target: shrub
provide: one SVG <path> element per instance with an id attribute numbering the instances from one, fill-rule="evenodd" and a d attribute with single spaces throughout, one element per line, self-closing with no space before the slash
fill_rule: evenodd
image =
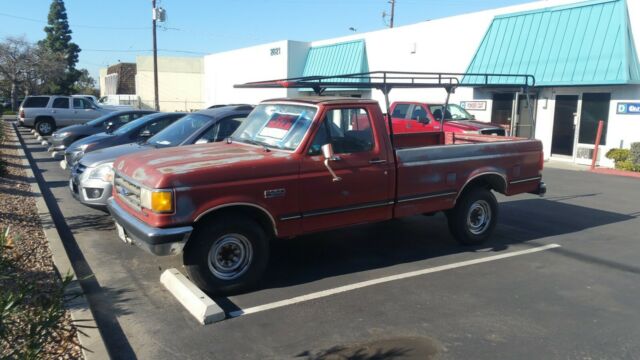
<path id="1" fill-rule="evenodd" d="M 632 162 L 635 165 L 639 165 L 640 167 L 640 142 L 634 142 L 636 143 L 631 143 L 628 160 Z"/>
<path id="2" fill-rule="evenodd" d="M 622 170 L 640 172 L 640 164 L 635 164 L 633 163 L 629 160 L 625 161 L 622 161 L 616 162 L 615 167 Z"/>
<path id="3" fill-rule="evenodd" d="M 627 160 L 629 158 L 630 150 L 626 149 L 611 148 L 608 152 L 607 152 L 605 156 L 610 159 L 614 160 L 616 162 L 623 162 Z"/>

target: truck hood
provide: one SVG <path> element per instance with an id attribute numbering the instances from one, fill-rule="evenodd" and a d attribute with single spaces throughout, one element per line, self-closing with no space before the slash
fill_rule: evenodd
<path id="1" fill-rule="evenodd" d="M 166 188 L 189 187 L 214 183 L 287 175 L 298 171 L 298 166 L 290 163 L 295 159 L 295 155 L 289 152 L 273 149 L 267 152 L 263 148 L 244 144 L 218 142 L 206 144 L 183 146 L 161 149 L 154 149 L 140 153 L 119 157 L 114 164 L 114 168 L 119 173 L 124 175 L 149 188 Z"/>
<path id="2" fill-rule="evenodd" d="M 493 128 L 500 128 L 500 126 L 492 123 L 483 122 L 479 121 L 471 120 L 458 120 L 454 121 L 445 121 L 445 131 L 447 126 L 451 126 L 465 130 L 477 130 Z"/>
<path id="3" fill-rule="evenodd" d="M 153 148 L 152 146 L 145 144 L 131 143 L 102 149 L 87 153 L 81 158 L 80 163 L 85 166 L 90 167 L 94 167 L 104 163 L 113 162 L 117 158 L 121 156 L 148 150 Z"/>

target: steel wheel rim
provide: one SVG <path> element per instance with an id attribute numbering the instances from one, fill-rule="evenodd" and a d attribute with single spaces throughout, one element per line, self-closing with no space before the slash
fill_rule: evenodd
<path id="1" fill-rule="evenodd" d="M 478 200 L 471 205 L 468 212 L 467 219 L 467 227 L 473 235 L 479 235 L 486 231 L 489 226 L 491 222 L 491 208 L 488 202 L 484 200 Z"/>
<path id="2" fill-rule="evenodd" d="M 223 280 L 233 280 L 239 277 L 245 273 L 251 263 L 253 255 L 252 245 L 248 239 L 242 234 L 226 234 L 217 239 L 211 246 L 207 259 L 209 269 L 214 276 Z"/>
<path id="3" fill-rule="evenodd" d="M 49 133 L 51 129 L 51 125 L 49 123 L 43 122 L 45 123 L 40 123 L 38 126 L 38 131 L 41 133 Z"/>

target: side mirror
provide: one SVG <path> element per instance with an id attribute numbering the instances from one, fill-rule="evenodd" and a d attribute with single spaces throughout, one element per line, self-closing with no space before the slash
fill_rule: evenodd
<path id="1" fill-rule="evenodd" d="M 115 124 L 114 123 L 113 121 L 109 121 L 105 123 L 106 130 L 109 131 L 113 129 Z"/>
<path id="2" fill-rule="evenodd" d="M 471 115 L 470 119 L 472 120 L 476 120 L 476 116 L 475 115 Z"/>
<path id="3" fill-rule="evenodd" d="M 428 117 L 424 116 L 425 117 L 421 116 L 419 116 L 418 115 L 417 120 L 419 123 L 427 124 L 431 121 L 430 120 Z"/>
<path id="4" fill-rule="evenodd" d="M 331 167 L 329 163 L 331 161 L 340 161 L 341 159 L 340 157 L 335 155 L 334 152 L 331 142 L 327 144 L 325 144 L 321 147 L 324 158 L 325 156 L 324 164 L 327 169 L 330 173 L 333 179 L 333 182 L 337 182 L 343 180 L 339 177 L 338 177 Z"/>

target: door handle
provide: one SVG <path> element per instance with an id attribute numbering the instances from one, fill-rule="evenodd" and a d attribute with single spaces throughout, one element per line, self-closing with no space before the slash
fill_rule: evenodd
<path id="1" fill-rule="evenodd" d="M 368 162 L 371 164 L 382 164 L 387 162 L 386 160 L 382 159 L 373 159 Z"/>

